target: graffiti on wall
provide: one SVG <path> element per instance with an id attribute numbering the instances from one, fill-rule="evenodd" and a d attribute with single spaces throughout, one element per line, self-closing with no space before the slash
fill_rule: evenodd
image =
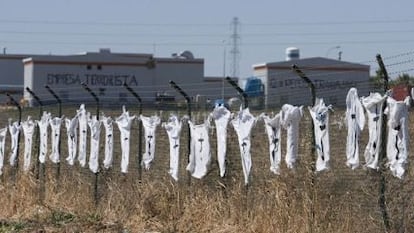
<path id="1" fill-rule="evenodd" d="M 131 86 L 138 86 L 138 82 L 135 75 L 122 74 L 85 74 L 63 73 L 48 73 L 46 79 L 46 85 L 80 85 L 81 83 L 85 83 L 89 86 L 121 86 L 125 83 Z"/>
<path id="2" fill-rule="evenodd" d="M 312 80 L 312 81 L 317 89 L 344 89 L 350 88 L 356 86 L 357 82 L 352 80 L 330 80 L 314 79 L 316 80 Z M 306 83 L 302 80 L 297 78 L 296 79 L 292 79 L 278 80 L 275 78 L 271 78 L 269 83 L 270 88 L 284 88 L 297 89 L 306 88 L 308 87 Z"/>

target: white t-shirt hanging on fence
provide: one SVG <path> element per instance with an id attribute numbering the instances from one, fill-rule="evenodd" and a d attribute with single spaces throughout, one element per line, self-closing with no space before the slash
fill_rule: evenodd
<path id="1" fill-rule="evenodd" d="M 76 158 L 77 146 L 77 136 L 78 122 L 78 118 L 76 115 L 73 119 L 65 118 L 65 123 L 67 135 L 68 151 L 68 155 L 66 159 L 69 165 L 73 166 Z"/>
<path id="2" fill-rule="evenodd" d="M 87 129 L 88 125 L 87 122 L 88 115 L 86 111 L 85 106 L 84 104 L 81 104 L 79 109 L 77 111 L 77 115 L 79 123 L 79 145 L 78 156 L 78 160 L 81 166 L 81 167 L 85 167 L 86 163 L 87 143 Z"/>
<path id="3" fill-rule="evenodd" d="M 251 149 L 251 131 L 256 121 L 256 119 L 250 112 L 248 108 L 240 110 L 231 122 L 235 130 L 238 137 L 239 147 L 241 155 L 242 169 L 243 169 L 244 179 L 246 186 L 249 182 L 249 176 L 252 165 L 250 147 Z"/>
<path id="4" fill-rule="evenodd" d="M 215 107 L 213 111 L 210 115 L 214 120 L 216 129 L 217 141 L 217 159 L 219 164 L 220 174 L 221 177 L 224 177 L 226 169 L 225 164 L 226 159 L 227 143 L 227 127 L 231 116 L 231 112 L 225 107 L 221 105 L 216 107 Z"/>
<path id="5" fill-rule="evenodd" d="M 171 115 L 168 120 L 168 121 L 163 123 L 162 125 L 165 129 L 168 135 L 170 147 L 170 164 L 169 173 L 174 180 L 178 181 L 179 163 L 180 136 L 182 127 L 182 123 L 181 122 L 176 115 Z"/>
<path id="6" fill-rule="evenodd" d="M 60 137 L 60 131 L 62 120 L 62 118 L 56 117 L 53 118 L 49 120 L 49 121 L 51 129 L 52 145 L 52 151 L 49 157 L 52 162 L 55 163 L 59 163 L 60 161 L 60 153 L 59 149 Z"/>
<path id="7" fill-rule="evenodd" d="M 316 171 L 322 171 L 329 168 L 330 153 L 329 132 L 329 114 L 330 106 L 326 106 L 322 98 L 316 98 L 315 105 L 312 107 L 308 107 L 314 124 L 314 128 L 315 144 L 317 155 L 316 167 Z"/>
<path id="8" fill-rule="evenodd" d="M 125 106 L 123 106 L 123 113 L 115 120 L 118 126 L 120 132 L 121 150 L 121 172 L 123 173 L 127 173 L 128 171 L 129 158 L 130 146 L 130 133 L 132 122 L 135 118 L 135 116 L 129 116 L 129 112 L 125 110 Z"/>
<path id="9" fill-rule="evenodd" d="M 43 114 L 40 120 L 41 121 L 36 121 L 39 127 L 40 142 L 39 153 L 39 162 L 43 164 L 45 163 L 47 153 L 48 143 L 48 131 L 49 121 L 51 117 L 51 114 L 46 112 L 43 112 Z"/>
<path id="10" fill-rule="evenodd" d="M 142 122 L 144 128 L 145 144 L 145 151 L 143 154 L 141 167 L 143 165 L 146 170 L 150 169 L 151 164 L 155 157 L 156 133 L 155 135 L 155 132 L 157 127 L 160 123 L 160 117 L 156 116 L 146 117 L 142 115 L 140 115 L 140 119 Z"/>
<path id="11" fill-rule="evenodd" d="M 191 173 L 192 177 L 200 179 L 204 177 L 207 174 L 209 165 L 211 160 L 210 146 L 208 134 L 209 125 L 209 121 L 207 119 L 204 124 L 194 125 L 189 119 L 188 123 L 190 127 L 191 137 L 191 149 L 189 157 L 189 163 L 186 169 Z"/>
<path id="12" fill-rule="evenodd" d="M 414 87 L 412 88 L 411 89 L 411 99 L 414 100 Z"/>
<path id="13" fill-rule="evenodd" d="M 298 155 L 299 133 L 299 124 L 301 119 L 303 115 L 303 106 L 298 107 L 288 104 L 284 104 L 281 109 L 280 115 L 281 125 L 287 132 L 287 147 L 285 159 L 286 164 L 288 168 L 294 168 Z"/>
<path id="14" fill-rule="evenodd" d="M 5 143 L 7 131 L 7 127 L 0 129 L 0 175 L 4 174 L 3 173 L 4 160 L 5 150 Z"/>
<path id="15" fill-rule="evenodd" d="M 29 116 L 26 121 L 22 122 L 22 126 L 24 137 L 25 144 L 24 155 L 24 164 L 23 169 L 24 171 L 28 171 L 30 167 L 31 160 L 32 146 L 33 143 L 32 142 L 35 125 L 34 121 L 32 120 L 30 116 Z"/>
<path id="16" fill-rule="evenodd" d="M 88 124 L 90 128 L 90 134 L 91 132 L 90 138 L 91 142 L 90 147 L 89 164 L 89 168 L 93 173 L 97 173 L 99 170 L 99 141 L 100 137 L 101 121 L 97 120 L 97 116 L 93 116 L 89 119 L 88 120 Z"/>
<path id="17" fill-rule="evenodd" d="M 259 117 L 263 119 L 265 127 L 265 130 L 268 137 L 269 145 L 270 167 L 270 171 L 274 173 L 275 174 L 281 174 L 279 173 L 281 158 L 281 127 L 280 114 L 276 114 L 273 118 L 271 118 L 266 114 L 262 113 Z"/>
<path id="18" fill-rule="evenodd" d="M 15 166 L 16 164 L 16 159 L 18 155 L 17 152 L 18 144 L 18 140 L 20 132 L 21 127 L 17 121 L 12 123 L 10 121 L 9 124 L 9 131 L 11 138 L 11 152 L 10 159 L 9 161 L 11 166 Z"/>
<path id="19" fill-rule="evenodd" d="M 405 172 L 405 164 L 407 163 L 407 159 L 409 151 L 408 112 L 408 107 L 410 104 L 410 98 L 408 97 L 403 101 L 397 101 L 390 97 L 387 97 L 387 103 L 388 105 L 386 111 L 388 115 L 388 130 L 387 151 L 388 165 L 393 175 L 401 179 Z"/>
<path id="20" fill-rule="evenodd" d="M 358 96 L 357 88 L 351 88 L 348 93 L 346 99 L 346 110 L 345 117 L 346 117 L 345 121 L 348 129 L 347 133 L 346 156 L 347 159 L 346 164 L 349 167 L 353 169 L 357 168 L 359 165 L 359 142 L 360 134 L 364 128 L 365 122 L 365 118 L 364 109 L 360 100 Z"/>
<path id="21" fill-rule="evenodd" d="M 382 96 L 381 94 L 377 93 L 370 93 L 369 97 L 362 97 L 362 103 L 365 108 L 367 113 L 369 134 L 369 140 L 364 152 L 365 162 L 365 166 L 374 169 L 378 169 L 378 162 L 380 149 L 381 139 L 381 128 L 382 120 L 383 106 L 386 96 Z"/>
<path id="22" fill-rule="evenodd" d="M 105 130 L 105 155 L 103 163 L 104 168 L 107 169 L 111 168 L 112 167 L 113 159 L 113 119 L 110 117 L 103 116 L 102 118 L 102 122 L 104 126 Z"/>

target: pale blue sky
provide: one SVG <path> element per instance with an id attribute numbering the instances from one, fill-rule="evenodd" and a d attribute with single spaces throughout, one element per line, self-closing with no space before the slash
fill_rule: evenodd
<path id="1" fill-rule="evenodd" d="M 410 0 L 347 0 L 343 1 L 329 0 L 272 1 L 268 0 L 257 1 L 215 0 L 202 1 L 190 0 L 165 1 L 157 0 L 124 0 L 120 1 L 108 0 L 7 0 L 1 0 L 0 31 L 0 48 L 7 47 L 7 53 L 64 54 L 72 54 L 87 51 L 97 51 L 101 48 L 109 48 L 114 52 L 155 53 L 156 56 L 169 56 L 176 51 L 191 50 L 196 57 L 205 59 L 205 74 L 209 76 L 223 75 L 224 53 L 225 49 L 227 54 L 227 75 L 230 71 L 230 48 L 228 44 L 231 32 L 230 24 L 233 17 L 238 17 L 241 23 L 240 30 L 241 41 L 239 71 L 241 77 L 252 76 L 252 64 L 285 60 L 285 47 L 294 46 L 300 48 L 301 57 L 326 56 L 336 59 L 340 50 L 344 61 L 363 62 L 371 65 L 375 68 L 375 63 L 366 63 L 375 60 L 375 54 L 380 53 L 384 58 L 405 53 L 409 54 L 383 60 L 388 64 L 394 64 L 388 68 L 391 74 L 395 75 L 404 70 L 413 75 L 414 65 L 414 38 L 414 1 Z M 331 49 L 338 45 L 340 49 Z"/>

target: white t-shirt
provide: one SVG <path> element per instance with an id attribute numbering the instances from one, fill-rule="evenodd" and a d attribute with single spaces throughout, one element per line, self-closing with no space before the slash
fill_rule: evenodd
<path id="1" fill-rule="evenodd" d="M 0 175 L 4 174 L 3 173 L 4 160 L 5 150 L 5 143 L 7 131 L 7 127 L 0 129 Z"/>
<path id="2" fill-rule="evenodd" d="M 52 162 L 55 163 L 59 163 L 60 161 L 59 140 L 60 142 L 60 129 L 62 121 L 62 119 L 58 117 L 55 117 L 51 119 L 50 118 L 49 123 L 51 128 L 52 146 L 52 151 L 49 157 Z"/>
<path id="3" fill-rule="evenodd" d="M 147 170 L 150 168 L 151 164 L 155 157 L 155 156 L 156 134 L 155 134 L 157 126 L 160 124 L 160 118 L 157 116 L 146 117 L 142 115 L 140 115 L 140 119 L 144 128 L 145 144 L 145 151 L 142 158 L 142 162 L 141 166 L 143 166 Z"/>
<path id="4" fill-rule="evenodd" d="M 220 176 L 224 178 L 226 168 L 225 163 L 226 159 L 227 141 L 227 128 L 229 120 L 230 120 L 231 114 L 229 110 L 223 106 L 217 106 L 210 115 L 214 120 L 216 129 L 217 141 L 217 158 L 219 166 L 220 172 Z"/>
<path id="5" fill-rule="evenodd" d="M 49 121 L 51 117 L 51 114 L 46 112 L 43 112 L 43 114 L 40 120 L 41 121 L 36 121 L 39 127 L 40 140 L 39 155 L 39 162 L 43 164 L 45 163 L 47 153 L 48 143 L 48 131 Z"/>
<path id="6" fill-rule="evenodd" d="M 330 107 L 326 106 L 322 98 L 316 98 L 315 104 L 313 107 L 309 107 L 310 114 L 312 118 L 314 125 L 315 144 L 317 155 L 316 167 L 316 171 L 321 171 L 329 168 L 330 153 L 329 132 L 329 111 Z"/>
<path id="7" fill-rule="evenodd" d="M 11 138 L 11 152 L 10 159 L 9 161 L 11 166 L 15 166 L 16 164 L 17 153 L 19 133 L 20 133 L 21 127 L 17 121 L 16 122 L 10 123 L 9 126 L 9 131 Z"/>
<path id="8" fill-rule="evenodd" d="M 268 137 L 269 146 L 270 166 L 270 170 L 275 174 L 280 174 L 279 169 L 280 171 L 281 151 L 281 125 L 280 114 L 281 113 L 277 114 L 272 118 L 271 118 L 266 114 L 261 114 L 261 118 L 264 120 L 265 130 Z"/>
<path id="9" fill-rule="evenodd" d="M 135 118 L 135 116 L 129 116 L 129 112 L 125 110 L 127 109 L 123 106 L 123 113 L 115 120 L 118 126 L 119 132 L 120 130 L 121 151 L 121 172 L 123 173 L 127 173 L 128 171 L 129 158 L 130 146 L 130 132 L 132 124 L 132 122 Z"/>
<path id="10" fill-rule="evenodd" d="M 382 122 L 383 106 L 386 96 L 382 96 L 381 94 L 377 93 L 372 93 L 367 97 L 362 97 L 362 103 L 365 108 L 367 113 L 369 134 L 369 141 L 365 149 L 364 155 L 366 164 L 364 166 L 374 169 L 378 169 L 378 162 L 380 150 L 381 138 L 381 126 Z"/>
<path id="11" fill-rule="evenodd" d="M 85 106 L 84 104 L 81 104 L 79 109 L 77 111 L 77 115 L 79 123 L 79 143 L 78 160 L 81 166 L 81 167 L 85 167 L 86 163 L 87 145 L 87 129 L 88 125 L 87 121 L 88 115 L 86 111 Z"/>
<path id="12" fill-rule="evenodd" d="M 414 87 L 412 88 L 411 89 L 411 99 L 413 99 L 414 101 Z"/>
<path id="13" fill-rule="evenodd" d="M 288 168 L 294 168 L 298 155 L 299 133 L 299 124 L 301 119 L 303 115 L 303 106 L 298 107 L 288 104 L 284 104 L 281 109 L 280 115 L 281 123 L 282 127 L 287 130 L 287 147 L 285 159 L 286 164 Z"/>
<path id="14" fill-rule="evenodd" d="M 191 150 L 189 158 L 189 163 L 187 166 L 187 171 L 189 171 L 194 178 L 201 179 L 207 174 L 209 165 L 211 160 L 210 146 L 208 134 L 209 122 L 205 120 L 205 123 L 197 125 L 193 124 L 191 121 L 187 121 L 190 126 L 191 136 Z"/>
<path id="15" fill-rule="evenodd" d="M 91 135 L 90 136 L 91 143 L 90 146 L 89 167 L 89 168 L 93 173 L 97 173 L 99 170 L 99 147 L 100 131 L 101 121 L 97 120 L 97 116 L 92 116 L 89 120 L 88 118 L 88 123 L 90 130 Z"/>
<path id="16" fill-rule="evenodd" d="M 168 135 L 170 148 L 170 158 L 169 173 L 174 180 L 178 181 L 179 163 L 179 158 L 180 140 L 180 136 L 182 127 L 182 123 L 181 122 L 176 115 L 171 115 L 168 120 L 168 121 L 163 123 L 162 125 L 165 129 Z"/>
<path id="17" fill-rule="evenodd" d="M 108 169 L 112 167 L 113 159 L 113 119 L 110 117 L 103 116 L 101 121 L 102 121 L 103 124 L 105 129 L 105 155 L 103 163 L 104 168 L 107 169 Z"/>
<path id="18" fill-rule="evenodd" d="M 77 138 L 78 122 L 78 118 L 77 116 L 71 119 L 67 118 L 65 118 L 65 123 L 67 135 L 68 151 L 68 155 L 66 159 L 69 165 L 73 166 L 76 158 L 77 146 Z"/>
<path id="19" fill-rule="evenodd" d="M 406 98 L 405 101 L 397 101 L 390 97 L 387 97 L 387 107 L 386 112 L 388 115 L 388 132 L 387 149 L 387 153 L 388 165 L 393 175 L 401 179 L 405 172 L 405 164 L 406 166 L 409 150 L 409 141 L 408 118 L 408 107 L 410 103 L 409 97 Z"/>
<path id="20" fill-rule="evenodd" d="M 348 93 L 346 99 L 346 114 L 345 112 L 346 119 L 346 123 L 348 130 L 347 134 L 346 155 L 347 160 L 346 163 L 347 166 L 353 169 L 357 168 L 359 165 L 359 143 L 358 143 L 360 136 L 365 124 L 365 118 L 364 109 L 360 100 L 358 96 L 357 89 L 355 88 L 351 88 Z"/>
<path id="21" fill-rule="evenodd" d="M 35 125 L 34 121 L 30 118 L 32 117 L 28 117 L 28 118 L 26 121 L 22 122 L 22 126 L 24 137 L 25 144 L 24 155 L 24 164 L 23 169 L 24 171 L 28 171 L 30 169 L 31 159 L 32 148 L 33 140 L 32 142 Z"/>
<path id="22" fill-rule="evenodd" d="M 241 158 L 242 166 L 244 177 L 244 181 L 246 185 L 249 183 L 249 177 L 252 164 L 250 148 L 251 148 L 251 131 L 256 121 L 256 119 L 250 112 L 248 108 L 239 111 L 231 121 L 234 128 L 238 137 L 239 146 Z"/>

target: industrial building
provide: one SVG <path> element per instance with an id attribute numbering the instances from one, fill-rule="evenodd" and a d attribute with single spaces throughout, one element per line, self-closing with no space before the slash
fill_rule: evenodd
<path id="1" fill-rule="evenodd" d="M 0 55 L 0 104 L 7 103 L 6 91 L 13 94 L 17 100 L 24 98 L 31 106 L 35 103 L 31 95 L 23 88 L 28 87 L 40 97 L 45 103 L 55 101 L 53 97 L 44 86 L 48 85 L 57 94 L 64 103 L 75 103 L 93 101 L 92 97 L 80 85 L 85 82 L 99 97 L 102 104 L 125 104 L 136 101 L 122 85 L 127 83 L 134 91 L 138 93 L 145 104 L 153 104 L 158 102 L 183 100 L 182 96 L 169 86 L 169 81 L 172 80 L 185 90 L 197 106 L 203 106 L 207 102 L 223 98 L 227 99 L 237 96 L 236 91 L 224 91 L 224 83 L 222 77 L 204 77 L 204 59 L 194 57 L 192 53 L 188 51 L 174 54 L 170 57 L 155 57 L 151 54 L 141 53 L 115 53 L 106 48 L 96 52 L 88 52 L 72 55 L 18 55 L 4 54 Z M 357 87 L 360 95 L 367 95 L 373 90 L 370 84 L 369 66 L 320 57 L 300 58 L 299 49 L 295 48 L 287 48 L 286 53 L 287 57 L 286 61 L 264 63 L 253 65 L 253 75 L 262 82 L 245 79 L 239 79 L 239 85 L 247 91 L 252 100 L 259 99 L 259 106 L 272 107 L 277 107 L 287 103 L 298 105 L 309 105 L 311 97 L 308 87 L 291 68 L 294 63 L 315 83 L 317 96 L 324 98 L 327 103 L 336 106 L 345 106 L 345 97 L 350 87 Z"/>
<path id="2" fill-rule="evenodd" d="M 179 85 L 195 100 L 205 100 L 207 97 L 213 99 L 220 95 L 221 79 L 204 77 L 204 60 L 193 56 L 191 52 L 187 51 L 164 58 L 155 57 L 151 54 L 113 53 L 108 49 L 102 49 L 98 52 L 89 52 L 77 55 L 59 56 L 53 55 L 27 57 L 23 60 L 24 66 L 24 86 L 29 88 L 39 96 L 50 99 L 50 95 L 45 87 L 47 85 L 66 103 L 75 103 L 91 101 L 91 96 L 80 85 L 84 83 L 99 96 L 102 104 L 122 104 L 135 101 L 123 85 L 125 83 L 138 93 L 144 103 L 153 103 L 157 101 L 171 101 L 183 99 L 180 95 L 170 87 L 169 81 L 172 80 Z M 24 96 L 31 105 L 35 104 L 30 94 L 25 91 Z"/>
<path id="3" fill-rule="evenodd" d="M 311 101 L 311 94 L 307 84 L 292 69 L 292 65 L 296 64 L 314 84 L 316 89 L 316 96 L 324 99 L 327 104 L 331 104 L 335 106 L 344 106 L 347 93 L 350 87 L 356 87 L 360 95 L 367 95 L 373 90 L 370 81 L 370 67 L 366 65 L 325 58 L 321 57 L 314 57 L 301 59 L 299 55 L 299 49 L 295 48 L 288 48 L 286 51 L 286 61 L 275 62 L 271 62 L 253 65 L 254 76 L 261 80 L 263 84 L 264 94 L 264 103 L 266 107 L 280 106 L 286 103 L 297 105 L 309 105 Z M 242 79 L 239 83 L 243 84 Z"/>
<path id="4" fill-rule="evenodd" d="M 8 103 L 8 98 L 5 93 L 8 93 L 12 95 L 16 95 L 17 99 L 19 99 L 22 97 L 24 81 L 24 72 L 22 60 L 33 55 L 25 54 L 8 54 L 4 53 L 0 55 L 0 104 L 4 104 Z"/>

